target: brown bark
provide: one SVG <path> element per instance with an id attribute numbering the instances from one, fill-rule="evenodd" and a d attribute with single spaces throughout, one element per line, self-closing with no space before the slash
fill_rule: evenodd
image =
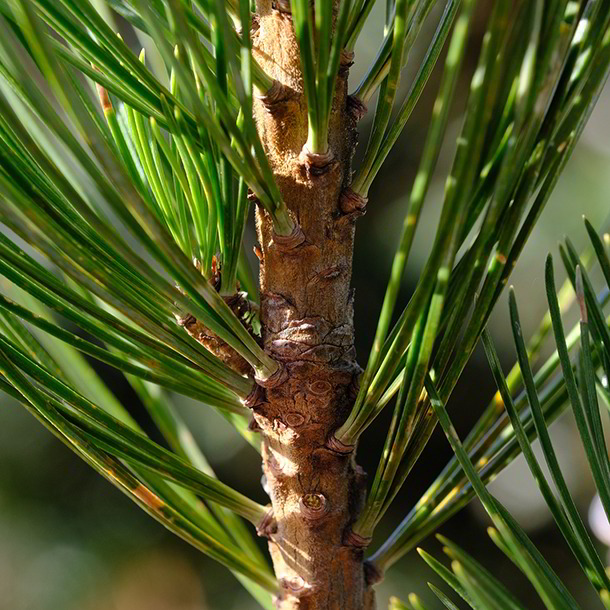
<path id="1" fill-rule="evenodd" d="M 264 469 L 277 526 L 269 536 L 270 551 L 281 588 L 276 605 L 283 610 L 373 610 L 374 593 L 367 588 L 363 562 L 363 548 L 345 534 L 364 502 L 365 474 L 355 463 L 355 452 L 342 453 L 327 446 L 334 430 L 344 421 L 354 402 L 360 370 L 356 361 L 350 284 L 355 218 L 362 213 L 362 206 L 341 206 L 341 195 L 350 183 L 352 153 L 355 143 L 355 122 L 347 107 L 347 69 L 341 73 L 333 106 L 329 136 L 331 156 L 323 158 L 302 154 L 307 137 L 307 115 L 300 70 L 299 54 L 290 14 L 270 0 L 257 0 L 259 18 L 254 36 L 255 55 L 263 67 L 278 83 L 270 96 L 258 99 L 254 109 L 258 129 L 282 195 L 305 239 L 288 240 L 275 237 L 269 216 L 260 207 L 257 211 L 257 227 L 262 255 L 260 272 L 262 329 L 265 350 L 284 366 L 284 373 L 266 387 L 253 411 L 262 432 Z"/>
<path id="2" fill-rule="evenodd" d="M 187 333 L 201 344 L 223 362 L 236 372 L 246 376 L 255 374 L 253 369 L 245 359 L 191 314 L 187 314 L 183 316 L 176 314 L 176 322 L 185 329 Z M 238 293 L 229 297 L 224 297 L 227 304 L 231 308 L 238 318 L 243 319 L 244 315 L 250 313 L 250 303 L 245 296 L 245 293 Z M 251 332 L 250 328 L 247 329 Z"/>

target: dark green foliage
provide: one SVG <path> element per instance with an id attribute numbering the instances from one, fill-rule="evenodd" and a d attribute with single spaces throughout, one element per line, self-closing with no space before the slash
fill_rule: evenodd
<path id="1" fill-rule="evenodd" d="M 510 421 L 511 433 L 515 437 L 554 520 L 571 551 L 605 607 L 610 607 L 610 581 L 604 564 L 580 516 L 563 476 L 548 429 L 550 421 L 545 415 L 545 395 L 537 386 L 522 334 L 515 294 L 512 289 L 509 296 L 511 321 L 519 366 L 528 407 L 517 409 L 488 332 L 483 333 L 484 347 Z M 558 351 L 552 358 L 560 361 L 561 380 L 566 392 L 564 403 L 571 408 L 604 510 L 609 515 L 610 486 L 608 452 L 602 429 L 602 414 L 598 400 L 597 387 L 603 392 L 606 382 L 597 380 L 599 371 L 607 380 L 607 362 L 610 355 L 608 337 L 608 321 L 603 312 L 603 305 L 594 292 L 583 265 L 568 241 L 566 259 L 568 275 L 573 285 L 581 316 L 580 325 L 575 329 L 580 339 L 580 352 L 572 359 L 561 320 L 561 309 L 556 292 L 552 257 L 548 256 L 546 267 L 546 283 L 550 320 Z M 489 533 L 493 541 L 528 576 L 547 608 L 579 608 L 575 602 L 511 516 L 487 491 L 481 478 L 451 426 L 446 410 L 439 399 L 434 405 L 442 426 L 456 452 L 456 457 L 497 529 L 490 528 Z M 522 608 L 485 569 L 454 544 L 442 540 L 452 561 L 451 571 L 420 549 L 422 557 L 473 609 Z M 528 420 L 532 418 L 554 489 L 547 480 L 533 452 L 526 428 Z M 610 259 L 601 239 L 585 220 L 600 269 L 605 273 Z M 430 379 L 428 388 L 434 397 L 436 391 Z"/>

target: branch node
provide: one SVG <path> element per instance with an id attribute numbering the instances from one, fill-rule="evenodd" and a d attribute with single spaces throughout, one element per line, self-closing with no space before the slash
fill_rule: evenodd
<path id="1" fill-rule="evenodd" d="M 295 429 L 300 427 L 304 425 L 306 421 L 306 417 L 300 413 L 296 412 L 290 412 L 283 415 L 283 420 L 288 427 Z"/>
<path id="2" fill-rule="evenodd" d="M 308 388 L 311 393 L 317 396 L 325 396 L 329 395 L 332 391 L 332 384 L 325 380 L 317 380 L 308 384 Z"/>
<path id="3" fill-rule="evenodd" d="M 272 507 L 270 505 L 265 514 L 259 523 L 256 527 L 257 536 L 261 537 L 268 538 L 277 532 L 277 522 L 274 516 Z"/>
<path id="4" fill-rule="evenodd" d="M 291 595 L 299 599 L 305 597 L 312 595 L 316 591 L 318 587 L 314 584 L 307 583 L 300 575 L 295 575 L 289 578 L 281 578 L 279 581 L 281 587 Z"/>
<path id="5" fill-rule="evenodd" d="M 314 521 L 322 518 L 329 511 L 329 504 L 326 497 L 321 493 L 306 493 L 300 497 L 299 506 L 302 515 L 306 520 Z"/>
<path id="6" fill-rule="evenodd" d="M 330 147 L 326 153 L 314 153 L 310 151 L 306 145 L 303 147 L 299 156 L 299 160 L 304 167 L 309 177 L 318 177 L 327 173 L 339 165 Z"/>
<path id="7" fill-rule="evenodd" d="M 364 537 L 356 533 L 350 528 L 345 534 L 343 540 L 343 545 L 354 547 L 358 549 L 363 549 L 368 547 L 372 541 L 372 537 Z"/>
<path id="8" fill-rule="evenodd" d="M 348 95 L 346 102 L 348 111 L 352 116 L 357 123 L 365 116 L 368 111 L 367 105 L 359 99 L 353 95 Z"/>
<path id="9" fill-rule="evenodd" d="M 260 26 L 260 15 L 257 13 L 251 13 L 250 34 L 252 36 L 259 30 Z M 236 32 L 240 38 L 243 36 L 243 28 L 240 23 L 236 29 Z"/>
<path id="10" fill-rule="evenodd" d="M 262 429 L 254 417 L 252 417 L 249 422 L 248 426 L 248 430 L 253 433 L 260 433 Z"/>
<path id="11" fill-rule="evenodd" d="M 339 208 L 344 215 L 350 215 L 356 218 L 365 214 L 368 198 L 361 195 L 352 190 L 351 187 L 346 187 L 341 193 L 339 201 Z"/>
<path id="12" fill-rule="evenodd" d="M 344 77 L 348 74 L 349 70 L 354 63 L 354 59 L 355 55 L 354 51 L 347 51 L 346 49 L 342 49 L 341 52 L 339 69 L 338 73 L 339 77 Z"/>
<path id="13" fill-rule="evenodd" d="M 277 455 L 273 450 L 269 450 L 267 454 L 267 461 L 266 459 L 267 466 L 277 479 L 284 474 L 284 466 L 286 461 L 285 457 L 278 453 Z"/>
<path id="14" fill-rule="evenodd" d="M 333 435 L 327 440 L 326 447 L 331 451 L 338 454 L 345 455 L 351 454 L 354 451 L 355 447 L 354 445 L 346 445 L 340 441 Z"/>
<path id="15" fill-rule="evenodd" d="M 187 333 L 191 337 L 213 354 L 232 369 L 242 375 L 251 375 L 253 371 L 252 367 L 245 359 L 190 313 L 178 312 L 174 314 L 177 324 L 183 328 Z M 232 311 L 240 320 L 251 335 L 252 329 L 250 324 L 244 320 L 244 316 L 250 312 L 250 303 L 245 292 L 238 292 L 234 294 L 222 297 Z M 215 273 L 213 284 L 215 289 L 220 288 L 220 273 Z"/>
<path id="16" fill-rule="evenodd" d="M 249 202 L 255 204 L 256 206 L 260 206 L 260 201 L 256 194 L 252 191 L 253 190 L 248 189 L 247 198 Z"/>
<path id="17" fill-rule="evenodd" d="M 292 15 L 290 0 L 272 0 L 272 9 L 284 14 L 288 15 Z"/>
<path id="18" fill-rule="evenodd" d="M 196 319 L 191 313 L 187 313 L 184 315 L 176 314 L 176 320 L 179 326 L 187 329 L 197 323 Z"/>
<path id="19" fill-rule="evenodd" d="M 285 382 L 288 378 L 288 372 L 284 364 L 278 362 L 278 369 L 270 376 L 264 379 L 255 376 L 256 383 L 266 389 L 272 389 L 280 385 Z"/>
<path id="20" fill-rule="evenodd" d="M 259 30 L 260 26 L 260 15 L 257 13 L 253 13 L 251 16 L 251 25 L 250 29 L 251 35 L 255 34 Z"/>
<path id="21" fill-rule="evenodd" d="M 265 392 L 263 387 L 257 383 L 256 383 L 253 388 L 249 395 L 242 401 L 245 407 L 253 409 L 259 406 L 265 402 L 266 398 Z"/>
<path id="22" fill-rule="evenodd" d="M 286 254 L 295 253 L 293 252 L 305 242 L 305 236 L 299 224 L 295 222 L 295 225 L 291 234 L 286 236 L 280 235 L 274 232 L 273 235 L 273 241 L 280 251 Z"/>
<path id="23" fill-rule="evenodd" d="M 279 80 L 274 80 L 272 86 L 264 93 L 256 96 L 263 104 L 268 112 L 272 113 L 277 109 L 278 105 L 290 99 L 294 94 L 293 90 L 289 87 L 283 84 Z"/>

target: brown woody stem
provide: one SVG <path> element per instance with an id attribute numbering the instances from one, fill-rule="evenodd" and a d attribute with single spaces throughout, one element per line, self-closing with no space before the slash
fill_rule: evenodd
<path id="1" fill-rule="evenodd" d="M 253 415 L 262 433 L 263 467 L 273 509 L 276 531 L 269 536 L 269 546 L 281 591 L 275 604 L 282 610 L 373 610 L 375 597 L 367 584 L 361 547 L 344 543 L 363 504 L 365 492 L 365 474 L 355 463 L 355 451 L 338 451 L 326 444 L 353 407 L 356 382 L 361 371 L 355 358 L 351 281 L 355 223 L 341 221 L 340 200 L 350 181 L 356 122 L 347 107 L 347 78 L 338 79 L 329 125 L 329 156 L 313 155 L 304 149 L 308 134 L 307 111 L 300 69 L 300 59 L 291 19 L 281 12 L 281 1 L 257 0 L 258 28 L 253 37 L 254 53 L 262 68 L 278 83 L 275 91 L 291 91 L 270 109 L 269 99 L 257 98 L 254 111 L 259 133 L 280 191 L 300 231 L 288 242 L 274 234 L 271 218 L 260 206 L 257 210 L 257 227 L 260 250 L 261 319 L 264 349 L 268 355 L 283 365 L 279 378 L 252 397 Z M 345 56 L 346 71 L 352 58 Z"/>
<path id="2" fill-rule="evenodd" d="M 232 369 L 241 374 L 247 376 L 253 375 L 253 370 L 251 366 L 245 359 L 210 330 L 202 323 L 189 313 L 182 316 L 176 315 L 176 322 L 185 329 L 187 333 Z M 249 311 L 250 304 L 245 293 L 238 293 L 229 297 L 223 297 L 229 306 L 240 319 Z"/>

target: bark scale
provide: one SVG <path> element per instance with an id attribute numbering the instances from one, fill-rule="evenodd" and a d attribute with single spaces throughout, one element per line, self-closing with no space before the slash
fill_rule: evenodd
<path id="1" fill-rule="evenodd" d="M 347 69 L 339 76 L 329 130 L 330 158 L 304 156 L 303 147 L 307 139 L 307 112 L 300 70 L 300 60 L 291 17 L 283 3 L 257 0 L 258 18 L 253 36 L 255 55 L 262 66 L 278 83 L 271 94 L 256 101 L 255 116 L 261 139 L 285 202 L 302 231 L 300 239 L 284 239 L 274 234 L 271 222 L 263 208 L 257 209 L 257 228 L 261 251 L 260 279 L 261 295 L 261 318 L 265 351 L 283 365 L 283 370 L 260 394 L 252 412 L 262 434 L 264 471 L 273 508 L 274 527 L 269 536 L 269 546 L 281 590 L 276 603 L 281 610 L 373 610 L 374 594 L 367 585 L 363 563 L 363 546 L 349 536 L 349 526 L 361 509 L 365 495 L 365 474 L 355 463 L 355 452 L 344 452 L 328 446 L 328 440 L 350 412 L 355 399 L 360 371 L 355 356 L 351 280 L 355 219 L 362 210 L 341 207 L 341 195 L 350 184 L 351 160 L 356 141 L 355 120 L 347 105 Z"/>

